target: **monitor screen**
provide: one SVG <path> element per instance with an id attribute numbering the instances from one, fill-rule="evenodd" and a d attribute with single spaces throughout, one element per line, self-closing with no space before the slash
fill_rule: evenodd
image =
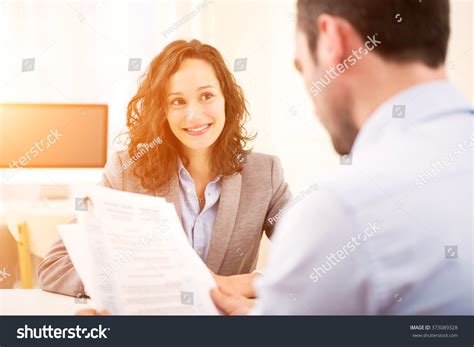
<path id="1" fill-rule="evenodd" d="M 107 128 L 108 106 L 96 104 L 0 104 L 0 168 L 97 168 L 105 166 L 107 154 Z"/>

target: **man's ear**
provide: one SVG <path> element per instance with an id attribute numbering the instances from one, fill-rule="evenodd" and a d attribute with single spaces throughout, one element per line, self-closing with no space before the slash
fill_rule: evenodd
<path id="1" fill-rule="evenodd" d="M 351 37 L 353 30 L 352 26 L 345 20 L 339 17 L 326 14 L 321 14 L 316 21 L 318 37 L 316 53 L 319 63 L 324 66 L 335 66 L 343 61 L 353 51 L 349 48 L 352 46 Z"/>

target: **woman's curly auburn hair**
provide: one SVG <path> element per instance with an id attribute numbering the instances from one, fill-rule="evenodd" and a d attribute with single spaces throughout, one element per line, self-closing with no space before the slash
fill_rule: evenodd
<path id="1" fill-rule="evenodd" d="M 221 88 L 225 101 L 225 124 L 222 132 L 211 148 L 211 169 L 215 175 L 230 175 L 242 171 L 242 157 L 251 151 L 246 149 L 248 143 L 254 139 L 256 135 L 249 135 L 244 126 L 248 118 L 248 113 L 243 91 L 227 67 L 221 54 L 213 47 L 196 40 L 187 41 L 183 40 L 177 40 L 167 45 L 160 54 L 155 57 L 140 80 L 138 91 L 128 104 L 127 115 L 127 126 L 129 135 L 128 152 L 131 158 L 135 158 L 143 145 L 151 143 L 159 137 L 163 142 L 145 153 L 141 152 L 141 158 L 134 163 L 133 172 L 140 180 L 142 186 L 150 190 L 163 189 L 169 187 L 169 183 L 178 170 L 178 156 L 186 166 L 190 161 L 180 150 L 180 143 L 171 130 L 167 121 L 168 107 L 166 87 L 171 76 L 177 71 L 184 60 L 190 58 L 203 59 L 212 65 Z"/>

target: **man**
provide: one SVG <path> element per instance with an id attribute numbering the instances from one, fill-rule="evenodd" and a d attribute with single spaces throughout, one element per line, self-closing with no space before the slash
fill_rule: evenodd
<path id="1" fill-rule="evenodd" d="M 218 289 L 211 292 L 214 302 L 225 314 L 473 314 L 473 271 L 472 254 L 473 232 L 473 113 L 469 102 L 448 82 L 444 66 L 450 30 L 448 0 L 419 1 L 415 0 L 299 0 L 296 39 L 296 67 L 303 77 L 317 116 L 327 129 L 337 152 L 342 155 L 340 173 L 318 182 L 318 189 L 308 197 L 292 206 L 278 225 L 265 276 L 257 285 L 257 303 Z"/>

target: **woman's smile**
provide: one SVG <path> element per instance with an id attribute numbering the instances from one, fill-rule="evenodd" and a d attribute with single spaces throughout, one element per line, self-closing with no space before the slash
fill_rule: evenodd
<path id="1" fill-rule="evenodd" d="M 189 135 L 194 136 L 200 136 L 204 134 L 209 130 L 212 125 L 212 123 L 207 123 L 187 128 L 183 128 L 183 131 Z"/>

